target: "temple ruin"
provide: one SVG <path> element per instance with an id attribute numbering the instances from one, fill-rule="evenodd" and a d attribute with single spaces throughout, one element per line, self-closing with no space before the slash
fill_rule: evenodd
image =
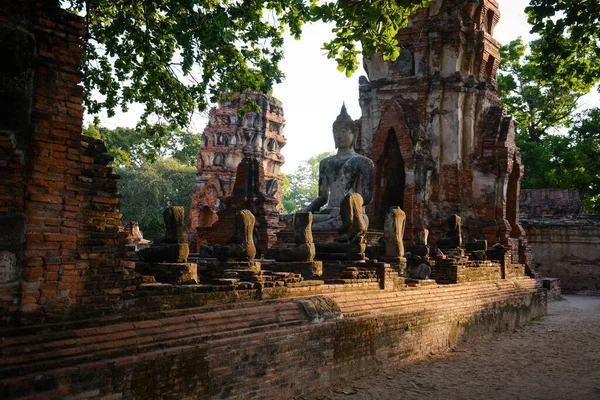
<path id="1" fill-rule="evenodd" d="M 525 272 L 528 250 L 518 218 L 519 181 L 523 172 L 511 122 L 502 112 L 494 76 L 498 63 L 498 43 L 491 37 L 500 13 L 496 1 L 433 0 L 429 8 L 419 11 L 398 37 L 403 50 L 397 61 L 365 60 L 368 78 L 360 78 L 361 131 L 337 125 L 332 129 L 346 145 L 329 172 L 339 189 L 368 182 L 368 190 L 339 192 L 337 210 L 324 210 L 341 223 L 339 231 L 312 231 L 313 222 L 324 204 L 293 216 L 291 226 L 286 228 L 279 208 L 283 112 L 280 103 L 268 96 L 253 94 L 233 95 L 211 112 L 199 161 L 199 173 L 192 211 L 173 206 L 164 211 L 165 234 L 150 247 L 132 255 L 127 232 L 121 229 L 116 181 L 103 143 L 82 136 L 81 38 L 84 34 L 83 19 L 60 9 L 58 1 L 9 0 L 0 4 L 0 48 L 9 61 L 0 67 L 0 238 L 0 393 L 3 398 L 285 398 L 308 395 L 342 379 L 349 379 L 447 351 L 466 339 L 499 330 L 511 329 L 546 313 L 547 291 Z M 185 211 L 191 213 L 195 231 L 213 253 L 201 254 L 187 248 L 182 223 Z M 260 105 L 258 112 L 239 113 L 246 96 Z M 372 171 L 374 182 L 360 181 L 365 171 Z"/>
<path id="2" fill-rule="evenodd" d="M 527 244 L 519 219 L 518 199 L 523 168 L 519 150 L 516 146 L 513 122 L 501 108 L 500 94 L 495 80 L 499 61 L 499 43 L 492 37 L 500 15 L 496 0 L 479 2 L 433 1 L 428 9 L 420 9 L 398 36 L 401 53 L 397 60 L 387 62 L 378 57 L 365 60 L 366 77 L 360 78 L 361 134 L 357 150 L 372 159 L 376 166 L 374 199 L 368 213 L 375 227 L 382 227 L 386 210 L 393 206 L 400 206 L 407 215 L 407 235 L 410 240 L 423 228 L 430 229 L 433 241 L 440 234 L 443 221 L 453 213 L 463 217 L 466 237 L 470 240 L 478 239 L 501 244 L 511 248 L 514 263 L 527 263 Z"/>
<path id="3" fill-rule="evenodd" d="M 210 232 L 218 232 L 211 228 L 217 221 L 219 212 L 226 209 L 224 200 L 231 197 L 233 193 L 237 168 L 246 156 L 258 161 L 260 170 L 261 180 L 256 190 L 262 195 L 274 199 L 267 206 L 267 213 L 280 213 L 282 180 L 280 169 L 284 162 L 284 158 L 280 151 L 287 142 L 282 132 L 285 125 L 282 106 L 279 101 L 273 97 L 257 93 L 248 93 L 224 98 L 216 108 L 211 109 L 208 124 L 203 133 L 202 145 L 198 160 L 198 176 L 192 202 L 190 230 L 195 234 L 201 229 L 200 243 L 213 242 L 219 243 L 220 239 Z M 248 110 L 247 100 L 251 100 L 260 108 L 256 111 Z"/>

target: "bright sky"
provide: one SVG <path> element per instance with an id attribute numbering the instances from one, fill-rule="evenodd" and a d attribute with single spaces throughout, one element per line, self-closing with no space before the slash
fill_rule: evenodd
<path id="1" fill-rule="evenodd" d="M 334 146 L 331 127 L 344 101 L 350 115 L 356 120 L 361 116 L 358 101 L 358 78 L 366 73 L 361 67 L 349 78 L 337 70 L 335 61 L 327 59 L 321 45 L 332 36 L 330 27 L 322 24 L 304 26 L 302 39 L 297 41 L 290 37 L 286 41 L 284 49 L 285 57 L 280 66 L 286 75 L 285 81 L 274 88 L 273 95 L 281 101 L 284 109 L 286 124 L 284 131 L 288 143 L 281 151 L 287 160 L 282 169 L 284 173 L 294 172 L 300 162 L 324 151 L 334 151 Z M 523 0 L 498 0 L 500 4 L 501 18 L 493 36 L 503 45 L 520 36 L 527 42 L 532 39 L 524 10 L 528 2 Z M 133 111 L 126 114 L 119 114 L 112 119 L 102 118 L 104 125 L 110 127 L 135 125 L 140 112 Z M 600 97 L 595 90 L 581 101 L 582 108 L 600 107 Z M 205 119 L 199 117 L 194 120 L 193 130 L 200 131 L 204 130 Z"/>

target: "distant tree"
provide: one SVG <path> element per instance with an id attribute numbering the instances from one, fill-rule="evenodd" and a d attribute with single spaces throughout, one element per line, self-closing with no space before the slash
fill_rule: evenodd
<path id="1" fill-rule="evenodd" d="M 146 125 L 149 116 L 156 116 L 180 127 L 187 126 L 194 110 L 205 110 L 224 90 L 240 93 L 248 89 L 266 93 L 285 76 L 278 66 L 283 56 L 282 49 L 285 27 L 297 39 L 301 36 L 303 24 L 317 21 L 332 22 L 334 38 L 324 45 L 327 56 L 336 60 L 339 69 L 349 74 L 356 70 L 360 54 L 355 45 L 360 42 L 367 57 L 381 51 L 385 60 L 397 59 L 399 51 L 396 38 L 397 31 L 408 23 L 408 17 L 416 10 L 429 4 L 431 0 L 379 0 L 359 1 L 343 0 L 324 2 L 313 0 L 275 0 L 235 1 L 201 0 L 176 1 L 172 0 L 62 0 L 70 9 L 85 15 L 87 30 L 84 45 L 83 76 L 88 112 L 93 114 L 105 108 L 110 117 L 117 108 L 126 109 L 132 103 L 140 103 L 145 106 L 140 125 Z"/>
<path id="2" fill-rule="evenodd" d="M 284 177 L 283 192 L 282 202 L 285 213 L 292 213 L 299 210 L 318 197 L 318 188 L 319 166 L 320 161 L 327 157 L 336 154 L 332 152 L 324 152 L 308 159 L 302 162 L 294 172 Z"/>
<path id="3" fill-rule="evenodd" d="M 529 44 L 531 52 L 520 38 L 502 47 L 501 52 L 502 59 L 498 76 L 498 84 L 504 95 L 502 100 L 505 107 L 514 118 L 517 132 L 516 141 L 521 150 L 525 171 L 522 183 L 522 188 L 535 189 L 552 188 L 578 190 L 587 211 L 600 212 L 600 110 L 594 109 L 576 116 L 577 100 L 590 89 L 584 84 L 576 83 L 568 87 L 563 85 L 563 76 L 558 75 L 550 79 L 545 76 L 538 59 L 539 47 L 544 42 L 536 41 Z M 566 133 L 558 134 L 557 128 L 569 129 Z"/>
<path id="4" fill-rule="evenodd" d="M 554 128 L 565 126 L 569 124 L 576 109 L 578 99 L 590 90 L 573 87 L 564 87 L 560 81 L 555 80 L 543 81 L 538 61 L 530 55 L 536 52 L 541 41 L 534 41 L 529 44 L 530 51 L 528 53 L 528 45 L 524 44 L 521 38 L 519 38 L 500 48 L 501 60 L 498 76 L 499 89 L 503 92 L 503 105 L 516 121 L 518 130 L 524 140 L 540 143 L 547 134 Z"/>
<path id="5" fill-rule="evenodd" d="M 142 128 L 122 128 L 110 129 L 99 126 L 97 120 L 82 131 L 85 135 L 104 140 L 109 153 L 115 158 L 112 165 L 116 167 L 123 167 L 133 165 L 140 166 L 147 162 L 153 162 L 161 158 L 169 157 L 177 160 L 182 164 L 188 166 L 196 166 L 201 142 L 201 135 L 182 130 L 172 125 L 168 126 L 160 124 L 146 126 Z"/>
<path id="6" fill-rule="evenodd" d="M 138 221 L 146 239 L 151 239 L 163 231 L 164 227 L 162 214 L 165 208 L 171 206 L 184 206 L 186 215 L 184 221 L 189 224 L 189 213 L 197 169 L 190 166 L 182 165 L 179 161 L 172 159 L 160 159 L 153 163 L 143 163 L 139 165 L 118 169 L 117 172 L 121 177 L 118 183 L 118 191 L 121 196 L 121 212 L 123 216 L 123 221 Z"/>
<path id="7" fill-rule="evenodd" d="M 561 176 L 559 186 L 579 191 L 586 210 L 593 213 L 600 214 L 600 108 L 593 108 L 578 116 L 574 125 L 570 130 L 566 142 L 556 146 L 553 159 Z"/>
<path id="8" fill-rule="evenodd" d="M 531 32 L 540 35 L 541 39 L 533 54 L 538 66 L 542 84 L 549 82 L 555 82 L 560 86 L 573 90 L 587 92 L 600 80 L 600 2 L 596 0 L 530 0 L 530 4 L 526 9 L 529 22 L 532 26 Z"/>

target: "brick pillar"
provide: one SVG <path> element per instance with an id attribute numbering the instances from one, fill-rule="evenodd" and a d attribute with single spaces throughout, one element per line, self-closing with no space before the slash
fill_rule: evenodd
<path id="1" fill-rule="evenodd" d="M 111 301 L 119 300 L 122 290 L 122 272 L 118 267 L 116 258 L 121 252 L 121 236 L 117 233 L 120 216 L 116 194 L 116 177 L 106 165 L 111 161 L 102 142 L 82 136 L 83 94 L 79 69 L 82 55 L 81 38 L 84 32 L 83 19 L 60 9 L 55 1 L 4 0 L 0 6 L 0 52 L 5 57 L 0 69 L 0 325 L 37 324 L 69 318 L 76 310 L 106 310 Z"/>

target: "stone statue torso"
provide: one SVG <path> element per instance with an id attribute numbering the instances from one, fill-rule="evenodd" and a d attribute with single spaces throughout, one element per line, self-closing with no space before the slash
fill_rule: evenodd
<path id="1" fill-rule="evenodd" d="M 366 203 L 370 202 L 372 195 L 372 185 L 365 185 L 369 179 L 369 169 L 373 170 L 373 164 L 371 160 L 359 154 L 353 154 L 351 155 L 335 156 L 329 157 L 321 161 L 320 166 L 320 178 L 326 180 L 326 182 L 319 182 L 319 187 L 329 187 L 329 200 L 327 205 L 323 212 L 327 212 L 334 208 L 339 208 L 342 200 L 347 193 L 360 193 Z"/>

